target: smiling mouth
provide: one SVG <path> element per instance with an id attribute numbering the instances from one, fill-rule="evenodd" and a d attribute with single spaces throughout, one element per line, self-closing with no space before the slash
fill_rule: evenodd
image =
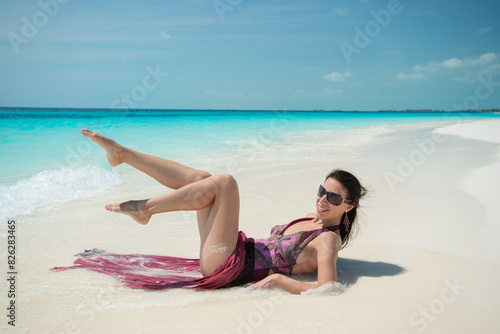
<path id="1" fill-rule="evenodd" d="M 324 212 L 328 210 L 328 207 L 322 206 L 322 205 L 318 203 L 317 207 L 320 212 Z"/>

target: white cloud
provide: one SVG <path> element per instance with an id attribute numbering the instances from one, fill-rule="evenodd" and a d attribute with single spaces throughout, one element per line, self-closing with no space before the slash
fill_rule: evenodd
<path id="1" fill-rule="evenodd" d="M 205 90 L 205 95 L 210 96 L 216 97 L 220 97 L 224 95 L 223 94 L 219 92 L 217 92 L 211 89 L 210 89 L 206 91 Z"/>
<path id="2" fill-rule="evenodd" d="M 162 31 L 160 35 L 160 39 L 161 38 L 165 40 L 172 38 L 170 37 L 172 36 Z"/>
<path id="3" fill-rule="evenodd" d="M 311 98 L 324 97 L 328 97 L 337 96 L 343 93 L 343 89 L 335 89 L 325 88 L 318 92 L 308 91 L 303 89 L 299 89 L 295 91 L 292 95 L 293 97 L 298 98 Z"/>
<path id="4" fill-rule="evenodd" d="M 394 56 L 401 56 L 401 51 L 395 50 L 390 50 L 386 52 L 388 53 L 387 54 Z"/>
<path id="5" fill-rule="evenodd" d="M 464 66 L 472 66 L 487 65 L 493 62 L 498 58 L 496 54 L 494 53 L 486 53 L 488 54 L 484 54 L 477 58 L 472 58 L 464 59 L 463 62 Z"/>
<path id="6" fill-rule="evenodd" d="M 343 73 L 333 72 L 331 74 L 327 74 L 323 76 L 323 79 L 328 80 L 335 82 L 344 81 L 348 78 L 352 76 L 352 73 L 347 71 Z"/>
<path id="7" fill-rule="evenodd" d="M 452 58 L 439 62 L 435 61 L 431 61 L 426 64 L 413 66 L 413 72 L 408 74 L 404 73 L 401 73 L 396 76 L 399 79 L 424 79 L 427 77 L 422 73 L 427 72 L 435 72 L 440 71 L 444 69 L 448 69 L 483 66 L 489 65 L 497 60 L 498 58 L 497 54 L 493 53 L 487 53 L 475 58 L 468 58 L 464 59 Z M 451 79 L 462 81 L 470 81 L 469 76 L 463 77 L 455 76 Z"/>
<path id="8" fill-rule="evenodd" d="M 344 91 L 341 89 L 336 90 L 334 89 L 325 88 L 322 90 L 322 94 L 325 95 L 329 95 L 340 94 Z"/>
<path id="9" fill-rule="evenodd" d="M 432 61 L 425 65 L 418 65 L 414 66 L 413 71 L 422 72 L 422 71 L 427 72 L 434 72 L 440 70 L 441 66 L 440 63 L 439 63 L 435 61 Z"/>
<path id="10" fill-rule="evenodd" d="M 485 54 L 481 55 L 479 59 L 478 58 L 478 63 L 481 64 L 486 64 L 490 63 L 495 60 L 497 59 L 497 55 L 494 53 L 487 53 L 489 54 Z"/>
<path id="11" fill-rule="evenodd" d="M 308 98 L 312 97 L 316 97 L 318 95 L 312 92 L 301 89 L 299 89 L 292 95 L 295 97 L 308 97 Z"/>
<path id="12" fill-rule="evenodd" d="M 497 59 L 497 55 L 494 53 L 488 53 L 482 55 L 477 58 L 468 58 L 461 60 L 457 58 L 452 58 L 448 60 L 445 60 L 440 66 L 445 67 L 443 68 L 462 67 L 484 65 L 488 64 Z"/>
<path id="13" fill-rule="evenodd" d="M 349 14 L 350 10 L 349 8 L 341 7 L 340 7 L 332 10 L 332 14 L 335 16 L 347 16 Z"/>
<path id="14" fill-rule="evenodd" d="M 420 80 L 428 78 L 422 73 L 420 72 L 415 72 L 413 73 L 408 73 L 410 74 L 402 73 L 401 73 L 396 76 L 398 79 L 405 80 Z"/>
<path id="15" fill-rule="evenodd" d="M 493 28 L 489 27 L 484 27 L 478 30 L 478 34 L 485 34 L 493 30 Z"/>
<path id="16" fill-rule="evenodd" d="M 446 68 L 460 67 L 463 65 L 463 61 L 459 59 L 455 58 L 450 58 L 452 59 L 445 60 L 442 65 Z"/>
<path id="17" fill-rule="evenodd" d="M 205 95 L 210 97 L 229 98 L 240 98 L 245 97 L 245 94 L 243 93 L 233 93 L 221 92 L 210 89 L 204 92 Z"/>

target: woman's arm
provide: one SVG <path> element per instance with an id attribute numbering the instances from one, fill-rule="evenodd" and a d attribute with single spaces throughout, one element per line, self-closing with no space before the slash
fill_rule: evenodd
<path id="1" fill-rule="evenodd" d="M 316 249 L 318 265 L 318 283 L 311 283 L 301 282 L 287 276 L 280 274 L 273 274 L 252 285 L 251 288 L 256 289 L 263 289 L 275 286 L 277 286 L 287 291 L 295 294 L 299 294 L 310 289 L 314 289 L 319 287 L 328 282 L 335 282 L 337 279 L 336 262 L 341 243 L 340 237 L 331 231 L 330 233 L 323 233 L 317 237 Z"/>
<path id="2" fill-rule="evenodd" d="M 262 280 L 250 286 L 253 289 L 263 289 L 272 287 L 277 286 L 287 291 L 295 294 L 299 294 L 304 291 L 311 289 L 317 288 L 321 285 L 312 283 L 300 282 L 290 277 L 280 274 L 273 274 L 268 276 Z"/>

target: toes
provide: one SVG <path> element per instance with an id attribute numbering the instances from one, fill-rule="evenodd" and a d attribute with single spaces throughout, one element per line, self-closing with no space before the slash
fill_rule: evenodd
<path id="1" fill-rule="evenodd" d="M 97 133 L 87 129 L 81 129 L 81 133 L 86 137 L 92 140 L 92 141 L 96 141 L 95 140 Z"/>
<path id="2" fill-rule="evenodd" d="M 105 206 L 105 209 L 112 212 L 116 212 L 118 211 L 117 208 L 118 206 L 115 204 L 109 204 Z"/>

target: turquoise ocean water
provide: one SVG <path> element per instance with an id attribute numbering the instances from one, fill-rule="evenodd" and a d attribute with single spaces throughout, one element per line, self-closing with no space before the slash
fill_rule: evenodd
<path id="1" fill-rule="evenodd" d="M 108 167 L 102 150 L 81 135 L 79 129 L 84 128 L 98 131 L 134 149 L 208 169 L 212 172 L 234 172 L 244 167 L 247 162 L 273 160 L 270 148 L 292 152 L 301 149 L 315 155 L 315 146 L 300 147 L 300 142 L 312 139 L 340 146 L 351 146 L 354 140 L 361 144 L 371 141 L 372 137 L 395 125 L 445 121 L 456 122 L 500 117 L 497 113 L 466 113 L 340 112 L 268 110 L 264 111 L 195 110 L 70 110 L 30 109 L 26 110 L 0 110 L 0 214 L 1 218 L 29 214 L 39 207 L 87 197 L 120 184 L 122 180 L 121 175 Z M 231 158 L 229 164 L 220 162 Z"/>

